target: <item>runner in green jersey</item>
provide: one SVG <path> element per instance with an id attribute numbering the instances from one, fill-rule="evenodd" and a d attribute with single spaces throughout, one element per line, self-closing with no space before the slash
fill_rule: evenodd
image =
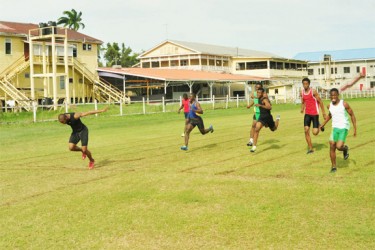
<path id="1" fill-rule="evenodd" d="M 259 100 L 257 97 L 257 91 L 258 89 L 263 87 L 261 82 L 260 84 L 260 82 L 255 85 L 255 89 L 253 93 L 251 95 L 252 101 L 247 107 L 248 109 L 254 106 L 254 112 L 252 126 L 250 132 L 250 138 L 248 144 L 247 142 L 247 146 L 252 146 L 253 144 L 253 137 L 257 120 L 259 119 L 260 114 L 260 110 L 258 106 L 254 104 L 259 104 Z M 265 91 L 263 97 L 268 97 Z"/>

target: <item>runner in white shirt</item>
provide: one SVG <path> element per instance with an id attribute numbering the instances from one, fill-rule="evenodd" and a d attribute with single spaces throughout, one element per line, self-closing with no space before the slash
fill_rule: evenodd
<path id="1" fill-rule="evenodd" d="M 329 115 L 321 125 L 320 129 L 324 128 L 325 124 L 332 118 L 332 130 L 329 141 L 330 145 L 330 156 L 332 165 L 331 172 L 333 173 L 337 171 L 336 164 L 336 149 L 343 152 L 344 160 L 348 159 L 349 155 L 349 149 L 347 145 L 345 145 L 347 135 L 350 128 L 350 124 L 348 115 L 350 116 L 354 129 L 354 135 L 355 137 L 357 132 L 356 119 L 354 113 L 348 103 L 343 100 L 339 100 L 339 93 L 338 89 L 334 88 L 330 90 L 330 95 L 331 103 L 328 105 Z"/>

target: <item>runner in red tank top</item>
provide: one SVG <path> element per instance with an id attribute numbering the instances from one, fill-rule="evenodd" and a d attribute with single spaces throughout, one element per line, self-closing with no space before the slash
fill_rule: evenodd
<path id="1" fill-rule="evenodd" d="M 190 99 L 189 99 L 187 94 L 185 93 L 183 94 L 182 103 L 178 111 L 179 114 L 181 110 L 184 109 L 184 113 L 185 121 L 184 131 L 181 136 L 185 136 L 185 133 L 187 125 L 189 122 L 188 115 L 189 111 Z"/>
<path id="2" fill-rule="evenodd" d="M 325 110 L 323 103 L 318 94 L 316 90 L 310 88 L 310 81 L 307 77 L 302 80 L 303 88 L 301 94 L 301 113 L 305 113 L 304 120 L 304 124 L 305 138 L 308 145 L 308 149 L 307 154 L 310 154 L 314 152 L 311 140 L 310 133 L 310 128 L 312 122 L 313 126 L 312 132 L 315 136 L 319 134 L 319 105 L 323 115 L 324 119 L 326 119 L 326 115 Z"/>

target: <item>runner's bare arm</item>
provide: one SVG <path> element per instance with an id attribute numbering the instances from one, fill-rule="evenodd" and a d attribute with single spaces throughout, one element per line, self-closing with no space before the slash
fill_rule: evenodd
<path id="1" fill-rule="evenodd" d="M 356 118 L 353 111 L 347 102 L 343 101 L 345 102 L 343 103 L 346 110 L 349 115 L 350 115 L 354 130 L 354 136 L 356 136 L 357 132 Z"/>
<path id="2" fill-rule="evenodd" d="M 104 107 L 106 108 L 100 110 L 96 110 L 85 112 L 76 113 L 74 114 L 74 118 L 77 119 L 81 117 L 82 117 L 95 114 L 105 112 L 108 110 L 108 107 Z"/>
<path id="3" fill-rule="evenodd" d="M 325 120 L 327 116 L 325 111 L 324 104 L 316 90 L 315 91 L 314 89 L 313 94 L 317 101 L 319 105 L 323 115 L 323 117 Z"/>

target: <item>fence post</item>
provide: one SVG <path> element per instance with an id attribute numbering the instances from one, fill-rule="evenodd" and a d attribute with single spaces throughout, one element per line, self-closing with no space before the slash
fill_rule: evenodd
<path id="1" fill-rule="evenodd" d="M 179 96 L 179 104 L 181 108 L 182 102 L 182 96 Z"/>
<path id="2" fill-rule="evenodd" d="M 163 95 L 162 98 L 162 102 L 163 108 L 163 112 L 165 112 L 165 99 Z"/>
<path id="3" fill-rule="evenodd" d="M 97 100 L 95 98 L 94 101 L 95 111 L 98 110 Z M 95 114 L 95 116 L 98 116 L 98 114 Z"/>
<path id="4" fill-rule="evenodd" d="M 33 101 L 33 121 L 35 124 L 36 120 L 36 112 L 37 110 L 36 103 L 37 102 Z"/>
<path id="5" fill-rule="evenodd" d="M 146 114 L 146 108 L 145 103 L 145 99 L 146 98 L 142 97 L 143 107 L 143 114 Z"/>
<path id="6" fill-rule="evenodd" d="M 123 114 L 123 101 L 120 101 L 120 116 L 124 115 Z"/>
<path id="7" fill-rule="evenodd" d="M 237 94 L 236 98 L 237 98 L 236 102 L 237 100 L 237 109 L 239 106 L 239 95 Z"/>
<path id="8" fill-rule="evenodd" d="M 215 95 L 212 95 L 212 105 L 214 111 L 215 108 Z"/>
<path id="9" fill-rule="evenodd" d="M 229 95 L 226 95 L 226 109 L 228 109 L 229 97 Z"/>
<path id="10" fill-rule="evenodd" d="M 353 94 L 352 90 L 350 91 L 351 99 L 353 98 Z"/>
<path id="11" fill-rule="evenodd" d="M 69 103 L 65 102 L 65 112 L 68 113 L 68 104 Z"/>

